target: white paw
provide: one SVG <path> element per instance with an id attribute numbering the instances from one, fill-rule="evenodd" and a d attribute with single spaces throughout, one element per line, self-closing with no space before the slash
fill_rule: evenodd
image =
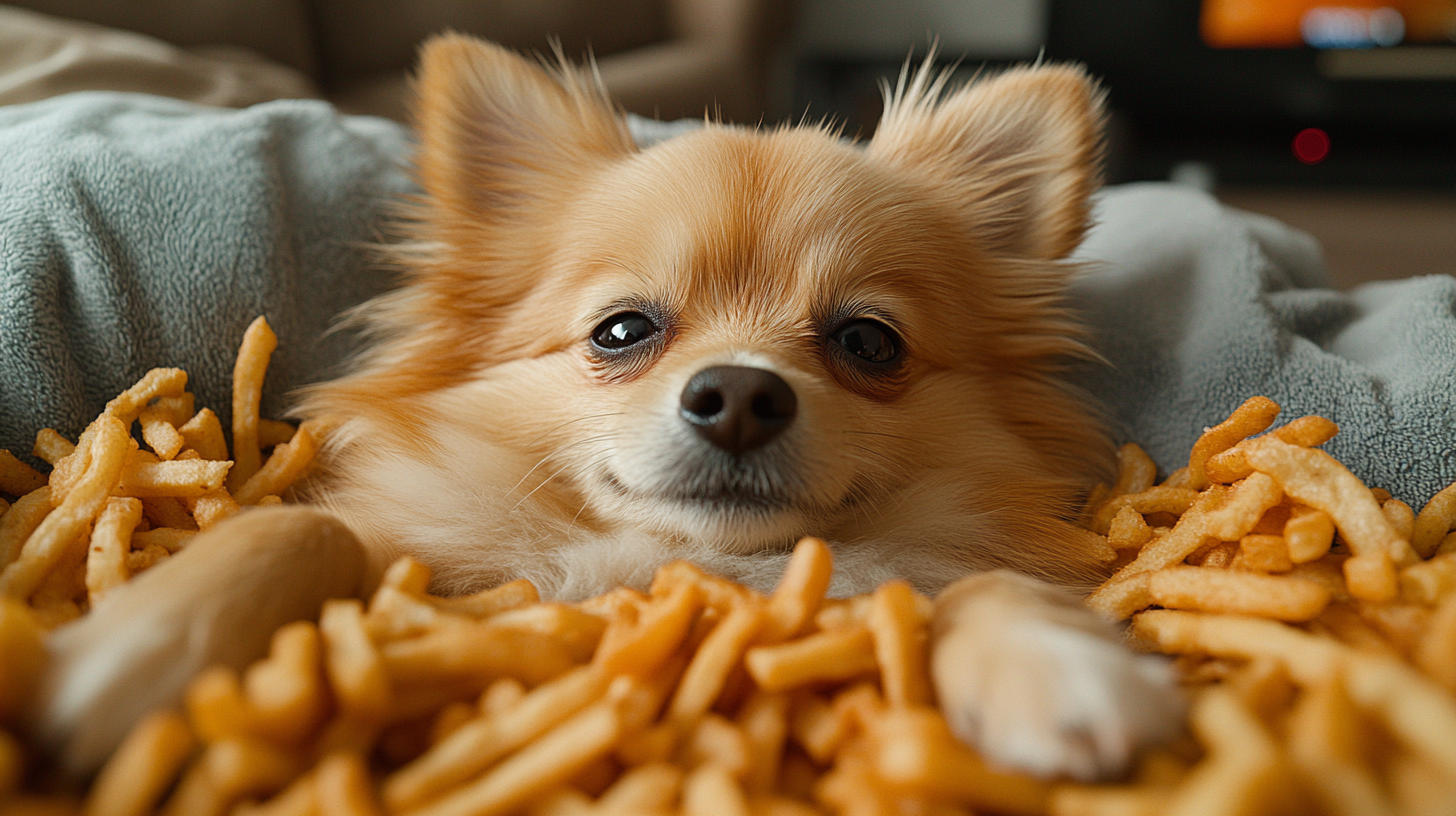
<path id="1" fill-rule="evenodd" d="M 1082 781 L 1122 775 L 1139 747 L 1169 741 L 1181 732 L 1184 704 L 1170 664 L 1164 658 L 1135 654 L 1116 641 L 1114 632 L 1100 622 L 1078 621 L 1076 626 L 1032 616 L 1003 622 L 1001 626 L 961 625 L 946 633 L 936 645 L 935 679 L 942 709 L 957 737 L 978 749 L 992 763 L 1047 776 L 1067 775 Z"/>

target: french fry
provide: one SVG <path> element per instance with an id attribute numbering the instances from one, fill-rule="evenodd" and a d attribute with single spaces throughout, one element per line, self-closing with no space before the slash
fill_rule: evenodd
<path id="1" fill-rule="evenodd" d="M 1437 606 L 1414 653 L 1415 662 L 1424 672 L 1451 692 L 1456 693 L 1456 596 L 1449 596 Z"/>
<path id="2" fill-rule="evenodd" d="M 187 448 L 197 451 L 203 460 L 214 461 L 225 461 L 229 459 L 220 421 L 214 412 L 208 408 L 203 408 L 178 429 L 184 439 Z"/>
<path id="3" fill-rule="evenodd" d="M 1050 791 L 1049 783 L 1026 776 L 1001 773 L 989 768 L 969 749 L 954 739 L 944 721 L 934 709 L 912 706 L 888 710 L 876 727 L 877 737 L 873 744 L 875 772 L 892 786 L 928 792 L 937 797 L 965 803 L 975 808 L 1010 814 L 1039 814 L 1044 812 Z"/>
<path id="4" fill-rule="evenodd" d="M 1400 596 L 1406 600 L 1427 604 L 1437 604 L 1442 598 L 1456 589 L 1456 553 L 1446 553 L 1412 565 L 1400 572 Z"/>
<path id="5" fill-rule="evenodd" d="M 1277 505 L 1283 499 L 1283 494 L 1275 480 L 1266 474 L 1257 472 L 1233 486 L 1220 506 L 1208 512 L 1205 522 L 1205 528 L 1208 534 L 1224 541 L 1236 541 L 1249 534 L 1267 511 Z"/>
<path id="6" fill-rule="evenodd" d="M 189 498 L 188 504 L 197 525 L 201 530 L 206 530 L 238 513 L 241 509 L 238 502 L 228 493 L 225 487 L 220 486 L 194 498 Z"/>
<path id="7" fill-rule="evenodd" d="M 49 487 L 45 486 L 23 496 L 0 518 L 0 571 L 18 559 L 25 543 L 46 517 L 53 509 Z"/>
<path id="8" fill-rule="evenodd" d="M 1411 507 L 1398 499 L 1392 498 L 1380 504 L 1382 512 L 1395 530 L 1398 536 L 1407 540 L 1411 540 L 1414 530 L 1415 514 Z"/>
<path id="9" fill-rule="evenodd" d="M 466 785 L 434 802 L 411 812 L 417 816 L 490 816 L 507 813 L 571 778 L 594 761 L 608 755 L 621 735 L 620 715 L 611 703 L 603 702 L 589 706 L 560 724 L 474 782 Z"/>
<path id="10" fill-rule="evenodd" d="M 134 548 L 148 548 L 154 546 L 161 547 L 169 553 L 174 553 L 185 547 L 188 543 L 197 533 L 192 530 L 169 528 L 156 528 L 156 529 L 134 532 L 132 536 L 132 544 Z"/>
<path id="11" fill-rule="evenodd" d="M 1300 579 L 1245 572 L 1174 566 L 1153 573 L 1149 580 L 1149 594 L 1154 602 L 1168 608 L 1196 610 L 1263 617 L 1291 621 L 1308 621 L 1318 616 L 1330 601 L 1329 591 L 1318 584 Z"/>
<path id="12" fill-rule="evenodd" d="M 245 331 L 233 371 L 232 423 L 234 464 L 228 476 L 227 487 L 235 493 L 259 471 L 262 463 L 258 440 L 259 411 L 262 395 L 264 377 L 270 358 L 277 345 L 277 338 L 265 318 L 260 316 L 253 321 Z"/>
<path id="13" fill-rule="evenodd" d="M 1240 441 L 1266 430 L 1272 423 L 1280 411 L 1279 406 L 1265 397 L 1253 397 L 1246 401 L 1223 422 L 1206 430 L 1194 444 L 1190 456 L 1187 487 L 1194 490 L 1201 490 L 1209 484 L 1205 465 L 1210 457 L 1231 448 Z"/>
<path id="14" fill-rule="evenodd" d="M 1147 573 L 1179 563 L 1211 539 L 1206 528 L 1207 514 L 1224 501 L 1227 489 L 1215 487 L 1203 492 L 1168 534 L 1144 546 L 1135 560 L 1120 570 L 1087 598 L 1087 605 L 1120 621 L 1152 602 L 1147 593 Z"/>
<path id="15" fill-rule="evenodd" d="M 1409 543 L 1399 536 L 1365 486 L 1346 468 L 1323 451 L 1291 445 L 1273 437 L 1265 436 L 1251 442 L 1248 448 L 1249 459 L 1254 468 L 1275 478 L 1288 496 L 1328 513 L 1357 557 L 1382 553 L 1400 566 L 1406 566 L 1418 560 Z"/>
<path id="16" fill-rule="evenodd" d="M 156 368 L 149 371 L 134 385 L 110 401 L 105 408 L 104 415 L 119 419 L 125 427 L 136 421 L 143 408 L 152 400 L 160 397 L 175 396 L 184 393 L 187 382 L 187 374 L 179 368 Z"/>
<path id="17" fill-rule="evenodd" d="M 831 577 L 832 561 L 828 545 L 820 539 L 809 537 L 798 542 L 778 586 L 769 599 L 765 623 L 760 638 L 765 643 L 772 643 L 799 635 L 813 619 L 823 601 Z"/>
<path id="18" fill-rule="evenodd" d="M 664 762 L 655 762 L 639 765 L 626 771 L 596 802 L 597 812 L 614 816 L 629 816 L 671 811 L 676 801 L 683 782 L 684 772 L 675 765 Z"/>
<path id="19" fill-rule="evenodd" d="M 1412 668 L 1394 659 L 1359 654 L 1331 640 L 1320 639 L 1277 622 L 1231 616 L 1214 616 L 1171 610 L 1155 610 L 1139 614 L 1133 621 L 1134 636 L 1166 653 L 1196 652 L 1247 659 L 1262 657 L 1282 661 L 1301 686 L 1315 686 L 1338 671 L 1343 673 L 1349 693 L 1358 706 L 1377 712 L 1392 734 L 1444 770 L 1456 777 L 1456 702 Z"/>
<path id="20" fill-rule="evenodd" d="M 250 667 L 243 677 L 243 688 L 255 718 L 257 732 L 284 744 L 298 744 L 313 734 L 327 714 L 328 701 L 325 685 L 321 638 L 318 627 L 310 622 L 300 621 L 283 626 L 275 632 L 268 658 Z"/>
<path id="21" fill-rule="evenodd" d="M 529 580 L 521 579 L 470 595 L 450 597 L 431 597 L 428 602 L 444 611 L 479 618 L 487 617 L 540 602 L 539 592 Z"/>
<path id="22" fill-rule="evenodd" d="M 1286 573 L 1294 569 L 1284 537 L 1276 535 L 1249 534 L 1240 539 L 1238 555 L 1232 565 L 1237 568 L 1270 573 Z"/>
<path id="23" fill-rule="evenodd" d="M 1395 808 L 1379 779 L 1369 766 L 1365 748 L 1371 741 L 1359 713 L 1345 691 L 1339 676 L 1335 675 L 1305 692 L 1291 713 L 1288 726 L 1290 757 L 1325 810 L 1338 816 L 1394 815 Z"/>
<path id="24" fill-rule="evenodd" d="M 750 674 L 761 689 L 767 692 L 783 691 L 814 682 L 848 680 L 877 670 L 873 638 L 868 628 L 862 626 L 829 632 L 823 632 L 781 645 L 753 647 L 746 652 L 744 662 Z"/>
<path id="25" fill-rule="evenodd" d="M 86 816 L 145 816 L 153 811 L 177 776 L 196 745 L 195 739 L 185 719 L 175 713 L 163 711 L 150 716 L 136 725 L 104 767 L 88 794 L 83 811 Z"/>
<path id="26" fill-rule="evenodd" d="M 684 742 L 685 766 L 696 767 L 703 765 L 715 765 L 735 779 L 740 779 L 750 768 L 749 744 L 741 730 L 731 722 L 720 715 L 710 713 L 699 718 Z"/>
<path id="27" fill-rule="evenodd" d="M 1252 814 L 1290 812 L 1292 773 L 1285 758 L 1272 737 L 1230 690 L 1215 687 L 1203 692 L 1195 702 L 1190 718 L 1196 734 L 1211 754 L 1211 758 L 1195 769 L 1188 780 L 1175 791 L 1166 806 L 1165 813 L 1175 816 L 1210 813 Z"/>
<path id="28" fill-rule="evenodd" d="M 748 744 L 749 765 L 743 778 L 744 789 L 752 793 L 766 793 L 772 790 L 777 780 L 788 733 L 789 697 L 783 694 L 758 694 L 752 695 L 737 714 L 737 723 Z"/>
<path id="29" fill-rule="evenodd" d="M 164 548 L 154 544 L 150 544 L 139 550 L 134 550 L 128 553 L 126 559 L 127 569 L 130 575 L 134 576 L 151 568 L 161 561 L 169 557 L 171 553 Z"/>
<path id="30" fill-rule="evenodd" d="M 891 581 L 883 584 L 874 592 L 868 627 L 873 639 L 885 697 L 891 705 L 910 706 L 928 705 L 931 700 L 930 682 L 927 670 L 926 643 L 926 627 L 917 610 L 914 590 L 905 581 Z"/>
<path id="31" fill-rule="evenodd" d="M 701 766 L 688 775 L 683 784 L 683 816 L 750 816 L 746 796 L 736 780 L 722 767 L 711 763 Z"/>
<path id="32" fill-rule="evenodd" d="M 271 448 L 289 442 L 297 430 L 292 424 L 282 421 L 260 418 L 258 426 L 258 443 L 260 448 Z"/>
<path id="33" fill-rule="evenodd" d="M 172 497 L 154 497 L 142 499 L 143 513 L 150 524 L 155 528 L 169 528 L 188 531 L 194 531 L 198 529 L 197 523 L 190 515 L 181 501 Z"/>
<path id="34" fill-rule="evenodd" d="M 114 497 L 108 500 L 92 531 L 86 565 L 85 583 L 90 603 L 94 606 L 107 592 L 126 582 L 130 576 L 127 557 L 131 549 L 133 531 L 142 518 L 142 505 L 138 499 Z"/>
<path id="35" fill-rule="evenodd" d="M 740 604 L 712 631 L 699 647 L 688 666 L 669 707 L 669 717 L 675 722 L 686 723 L 702 717 L 719 697 L 731 671 L 740 661 L 747 646 L 764 625 L 766 616 L 763 603 L 756 601 L 749 601 Z"/>
<path id="36" fill-rule="evenodd" d="M 702 597 L 697 583 L 681 583 L 664 597 L 655 600 L 639 615 L 629 607 L 624 607 L 608 626 L 593 661 L 609 674 L 629 672 L 646 673 L 661 665 L 686 637 L 694 619 L 702 607 Z"/>
<path id="37" fill-rule="evenodd" d="M 265 463 L 236 488 L 235 497 L 240 505 L 256 504 L 263 496 L 280 494 L 300 478 L 311 463 L 318 449 L 318 440 L 309 423 L 305 422 L 297 431 L 289 442 L 279 445 Z"/>
<path id="38" fill-rule="evenodd" d="M 149 462 L 133 458 L 128 460 L 121 472 L 120 481 L 116 489 L 122 494 L 139 498 L 150 497 L 179 497 L 196 498 L 221 489 L 230 466 L 227 462 L 216 462 L 204 460 Z"/>
<path id="39" fill-rule="evenodd" d="M 1295 564 L 1301 564 L 1313 561 L 1328 553 L 1334 537 L 1334 523 L 1328 514 L 1323 511 L 1307 507 L 1297 507 L 1292 512 L 1285 526 L 1283 533 L 1290 559 Z"/>
<path id="40" fill-rule="evenodd" d="M 590 667 L 581 667 L 539 687 L 505 712 L 467 724 L 417 759 L 385 779 L 383 786 L 383 801 L 392 812 L 413 810 L 479 773 L 500 758 L 543 734 L 602 698 L 609 681 L 608 675 Z"/>
<path id="41" fill-rule="evenodd" d="M 1434 495 L 1422 509 L 1416 519 L 1412 536 L 1412 546 L 1421 558 L 1429 558 L 1435 551 L 1438 544 L 1456 525 L 1456 482 Z"/>
<path id="42" fill-rule="evenodd" d="M 22 549 L 20 556 L 0 573 L 0 595 L 23 599 L 29 598 L 39 587 L 46 575 L 63 557 L 72 544 L 85 533 L 118 482 L 130 441 L 123 423 L 111 417 L 103 416 L 94 423 L 95 435 L 88 451 L 89 465 L 65 498 L 37 527 Z"/>
<path id="43" fill-rule="evenodd" d="M 142 410 L 140 416 L 144 440 L 161 459 L 170 460 L 180 452 L 185 443 L 185 439 L 169 419 L 170 412 L 154 407 L 147 407 Z"/>
<path id="44" fill-rule="evenodd" d="M 1161 485 L 1152 487 L 1138 493 L 1115 496 L 1108 499 L 1094 515 L 1091 526 L 1094 532 L 1104 535 L 1109 531 L 1112 520 L 1124 507 L 1129 507 L 1141 514 L 1162 513 L 1182 514 L 1190 508 L 1198 498 L 1198 493 L 1186 488 Z"/>
<path id="45" fill-rule="evenodd" d="M 60 460 L 72 454 L 75 449 L 75 444 L 66 439 L 53 429 L 45 428 L 37 432 L 36 440 L 32 450 L 33 455 L 52 465 L 56 465 Z"/>
<path id="46" fill-rule="evenodd" d="M 1132 443 L 1126 443 L 1117 452 L 1118 464 L 1117 478 L 1110 490 L 1110 496 L 1140 493 L 1152 487 L 1156 483 L 1157 466 L 1141 447 Z"/>
<path id="47" fill-rule="evenodd" d="M 320 617 L 319 628 L 325 652 L 324 665 L 335 700 L 345 715 L 368 722 L 382 721 L 387 713 L 391 692 L 384 664 L 365 627 L 362 603 L 355 599 L 326 601 Z"/>
<path id="48" fill-rule="evenodd" d="M 1107 536 L 1109 545 L 1116 550 L 1138 549 L 1152 539 L 1154 534 L 1152 529 L 1146 522 L 1143 515 L 1130 506 L 1125 506 L 1112 518 Z"/>
<path id="49" fill-rule="evenodd" d="M 15 496 L 21 496 L 32 492 L 46 485 L 48 480 L 45 476 L 17 458 L 7 450 L 0 449 L 0 493 L 8 493 Z"/>
<path id="50" fill-rule="evenodd" d="M 375 799 L 373 787 L 365 760 L 360 754 L 351 752 L 340 752 L 328 755 L 319 763 L 315 773 L 320 816 L 378 816 L 381 812 Z"/>
<path id="51" fill-rule="evenodd" d="M 5 655 L 5 660 L 0 662 L 0 724 L 7 722 L 19 712 L 45 667 L 47 658 L 42 627 L 33 612 L 20 602 L 0 596 L 0 655 Z"/>
<path id="52" fill-rule="evenodd" d="M 464 680 L 473 678 L 488 679 L 501 676 L 511 676 L 530 684 L 540 683 L 567 670 L 576 664 L 571 646 L 559 638 L 546 634 L 492 625 L 490 620 L 484 622 L 440 628 L 416 638 L 391 642 L 380 649 L 391 682 L 402 686 L 423 684 L 446 677 Z"/>

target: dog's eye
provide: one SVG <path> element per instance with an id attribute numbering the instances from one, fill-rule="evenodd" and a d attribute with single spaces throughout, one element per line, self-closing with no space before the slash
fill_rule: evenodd
<path id="1" fill-rule="evenodd" d="M 657 332 L 657 327 L 648 317 L 636 312 L 625 312 L 610 317 L 601 323 L 594 331 L 592 337 L 594 344 L 603 349 L 616 350 L 631 346 L 649 337 Z"/>
<path id="2" fill-rule="evenodd" d="M 853 321 L 839 328 L 834 334 L 833 338 L 843 349 L 868 362 L 885 363 L 893 360 L 899 355 L 899 344 L 892 330 L 876 321 L 862 319 Z"/>

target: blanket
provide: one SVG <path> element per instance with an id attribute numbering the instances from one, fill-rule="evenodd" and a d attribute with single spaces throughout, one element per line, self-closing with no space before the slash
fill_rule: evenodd
<path id="1" fill-rule="evenodd" d="M 278 101 L 232 112 L 136 94 L 84 93 L 0 109 L 0 447 L 28 453 L 38 427 L 53 427 L 73 437 L 117 394 L 154 365 L 187 369 L 199 401 L 229 421 L 231 363 L 243 330 L 256 315 L 266 314 L 281 339 L 264 393 L 263 414 L 280 416 L 294 388 L 338 374 L 359 338 L 330 328 L 340 313 L 392 286 L 392 276 L 372 255 L 370 245 L 385 239 L 391 203 L 414 189 L 406 166 L 412 145 L 408 130 L 387 120 L 342 116 L 320 101 Z M 1318 248 L 1309 237 L 1268 219 L 1230 210 L 1201 192 L 1169 185 L 1147 184 L 1104 189 L 1098 198 L 1095 228 L 1075 259 L 1083 263 L 1070 293 L 1104 362 L 1075 372 L 1079 383 L 1103 403 L 1117 438 L 1142 443 L 1166 473 L 1181 465 L 1202 428 L 1220 421 L 1248 395 L 1266 394 L 1284 406 L 1287 417 L 1316 412 L 1340 422 L 1342 433 L 1326 447 L 1370 484 L 1383 487 L 1417 507 L 1456 477 L 1456 411 L 1450 398 L 1456 371 L 1456 280 L 1439 276 L 1368 285 L 1347 293 L 1327 289 Z M 633 120 L 634 133 L 644 145 L 685 128 Z"/>

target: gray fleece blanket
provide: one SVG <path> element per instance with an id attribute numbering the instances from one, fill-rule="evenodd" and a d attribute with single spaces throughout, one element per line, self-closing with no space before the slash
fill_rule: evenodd
<path id="1" fill-rule="evenodd" d="M 281 338 L 264 396 L 264 415 L 281 415 L 293 388 L 336 374 L 358 338 L 328 329 L 339 312 L 389 288 L 390 275 L 372 262 L 367 244 L 383 239 L 390 202 L 412 189 L 405 166 L 411 147 L 408 131 L 384 120 L 340 116 L 322 102 L 283 101 L 232 112 L 145 96 L 87 93 L 0 109 L 0 447 L 28 453 L 38 427 L 55 427 L 73 437 L 116 394 L 152 366 L 179 366 L 190 372 L 199 401 L 227 418 L 232 358 L 247 322 L 265 313 Z M 1329 290 L 1314 241 L 1275 222 L 1226 209 L 1202 193 L 1165 184 L 1105 189 L 1097 206 L 1098 225 L 1077 257 L 1087 264 L 1071 292 L 1107 364 L 1082 369 L 1079 381 L 1106 405 L 1119 438 L 1142 443 L 1166 472 L 1179 466 L 1203 427 L 1220 421 L 1247 396 L 1264 393 L 1284 405 L 1287 417 L 1316 412 L 1338 421 L 1344 430 L 1327 448 L 1367 480 L 1418 506 L 1455 477 L 1456 411 L 1450 398 L 1456 376 L 1456 280 L 1440 276 L 1369 285 L 1349 293 Z M 638 140 L 648 143 L 664 134 L 637 121 Z"/>

